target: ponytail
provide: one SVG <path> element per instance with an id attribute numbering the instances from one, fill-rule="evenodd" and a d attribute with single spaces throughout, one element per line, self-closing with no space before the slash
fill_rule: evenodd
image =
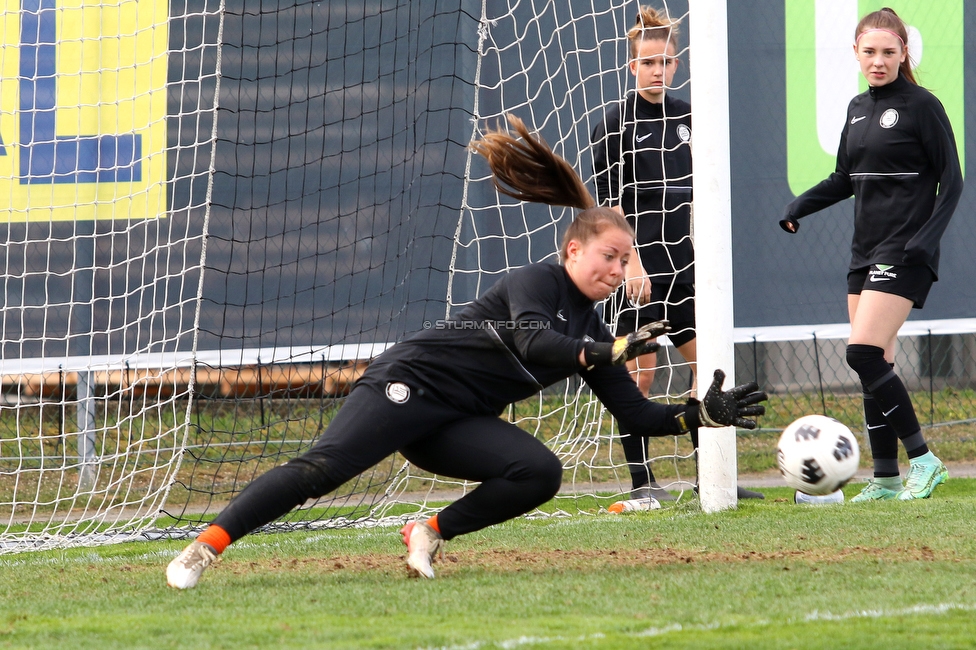
<path id="1" fill-rule="evenodd" d="M 584 209 L 594 206 L 595 201 L 571 165 L 553 152 L 541 137 L 531 135 L 522 120 L 512 115 L 507 115 L 508 121 L 518 134 L 520 139 L 500 130 L 490 130 L 479 140 L 471 143 L 471 148 L 486 159 L 493 173 L 493 183 L 498 191 L 521 201 L 533 202 Z"/>
<path id="2" fill-rule="evenodd" d="M 583 210 L 573 220 L 564 236 L 560 253 L 562 259 L 566 258 L 567 244 L 573 239 L 585 244 L 608 228 L 617 228 L 634 238 L 634 231 L 621 213 L 609 208 L 597 207 L 594 199 L 579 176 L 568 162 L 553 152 L 542 138 L 531 134 L 521 119 L 509 114 L 506 119 L 520 137 L 515 137 L 506 131 L 489 129 L 481 139 L 471 143 L 471 149 L 486 158 L 493 175 L 492 179 L 497 191 L 521 201 L 576 208 Z"/>

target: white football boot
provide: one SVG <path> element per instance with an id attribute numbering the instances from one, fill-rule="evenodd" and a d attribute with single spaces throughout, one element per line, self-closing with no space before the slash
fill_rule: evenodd
<path id="1" fill-rule="evenodd" d="M 403 541 L 408 550 L 407 563 L 410 572 L 420 577 L 429 578 L 434 578 L 434 572 L 431 566 L 438 554 L 442 555 L 445 542 L 439 533 L 424 522 L 413 521 L 406 524 L 400 531 L 403 537 Z"/>
<path id="2" fill-rule="evenodd" d="M 179 589 L 188 589 L 195 586 L 203 572 L 217 557 L 215 549 L 209 545 L 195 540 L 190 544 L 168 565 L 166 573 L 168 586 Z"/>

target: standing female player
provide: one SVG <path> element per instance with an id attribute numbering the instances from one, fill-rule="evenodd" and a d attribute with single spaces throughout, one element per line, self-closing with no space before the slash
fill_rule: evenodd
<path id="1" fill-rule="evenodd" d="M 908 56 L 906 27 L 893 10 L 886 8 L 866 15 L 856 27 L 854 52 L 870 88 L 851 101 L 840 141 L 835 172 L 792 202 L 780 224 L 788 233 L 798 232 L 798 219 L 855 195 L 855 222 L 848 285 L 848 306 L 851 328 L 846 360 L 862 382 L 865 419 L 874 461 L 874 477 L 853 501 L 926 498 L 949 476 L 945 466 L 928 448 L 906 388 L 892 368 L 897 333 L 913 307 L 921 309 L 938 271 L 940 240 L 959 200 L 963 184 L 952 127 L 939 100 L 915 83 Z M 897 455 L 899 438 L 911 462 L 904 486 L 900 479 Z"/>
<path id="2" fill-rule="evenodd" d="M 629 68 L 636 81 L 636 89 L 609 107 L 603 121 L 594 131 L 591 138 L 597 202 L 623 213 L 636 232 L 636 244 L 623 288 L 613 298 L 608 320 L 616 320 L 616 334 L 632 333 L 646 324 L 667 319 L 672 329 L 668 336 L 695 375 L 697 356 L 695 325 L 694 249 L 691 234 L 692 170 L 691 146 L 691 105 L 667 94 L 678 66 L 679 22 L 672 22 L 667 13 L 642 5 L 633 26 L 627 33 L 630 56 Z M 671 494 L 659 487 L 647 462 L 647 438 L 633 435 L 624 425 L 620 425 L 621 442 L 632 480 L 632 499 L 652 496 L 660 500 L 675 500 Z M 630 360 L 627 366 L 644 395 L 649 395 L 657 363 L 656 352 Z M 764 495 L 739 488 L 739 498 L 760 498 Z M 697 449 L 697 435 L 692 442 Z"/>
<path id="3" fill-rule="evenodd" d="M 478 487 L 425 522 L 409 522 L 401 531 L 408 550 L 407 565 L 412 572 L 430 579 L 434 575 L 431 565 L 446 540 L 516 517 L 554 497 L 562 480 L 561 462 L 541 441 L 499 417 L 507 405 L 577 373 L 616 416 L 640 436 L 676 435 L 705 426 L 735 425 L 753 429 L 755 421 L 744 418 L 764 414 L 764 395 L 753 383 L 722 392 L 723 373 L 719 369 L 701 403 L 693 399 L 682 405 L 659 405 L 644 399 L 622 364 L 656 346 L 650 339 L 667 331 L 667 324 L 657 323 L 627 337 L 613 338 L 592 306 L 620 287 L 633 243 L 633 232 L 618 212 L 593 206 L 593 200 L 572 168 L 512 117 L 522 141 L 500 132 L 490 132 L 472 147 L 486 157 L 502 191 L 521 199 L 583 208 L 567 230 L 561 252 L 563 264 L 532 264 L 510 272 L 444 327 L 419 332 L 382 353 L 370 366 L 310 452 L 271 470 L 247 486 L 167 568 L 168 585 L 178 588 L 193 588 L 203 571 L 231 543 L 310 499 L 323 496 L 396 451 L 428 472 L 481 483 Z"/>

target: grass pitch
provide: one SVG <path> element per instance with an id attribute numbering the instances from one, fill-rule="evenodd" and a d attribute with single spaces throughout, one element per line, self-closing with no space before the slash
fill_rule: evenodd
<path id="1" fill-rule="evenodd" d="M 738 510 L 705 516 L 693 506 L 633 515 L 595 515 L 514 521 L 451 541 L 432 581 L 408 578 L 403 567 L 404 549 L 395 528 L 253 535 L 235 543 L 205 575 L 196 589 L 180 592 L 165 587 L 164 567 L 185 544 L 178 540 L 0 556 L 0 647 L 147 648 L 809 648 L 969 648 L 976 636 L 976 479 L 950 479 L 931 499 L 919 502 L 797 506 L 786 489 L 766 489 L 767 500 L 741 502 Z M 851 485 L 848 498 L 861 486 Z"/>

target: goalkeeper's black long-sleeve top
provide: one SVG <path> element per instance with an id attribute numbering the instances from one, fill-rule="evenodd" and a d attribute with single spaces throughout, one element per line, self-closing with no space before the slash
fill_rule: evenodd
<path id="1" fill-rule="evenodd" d="M 529 397 L 546 387 L 578 373 L 610 412 L 632 433 L 646 437 L 682 434 L 674 416 L 687 410 L 687 405 L 664 405 L 647 400 L 630 377 L 625 366 L 600 366 L 587 369 L 579 365 L 579 355 L 587 341 L 610 342 L 614 339 L 595 310 L 594 303 L 581 292 L 561 265 L 543 263 L 524 266 L 507 274 L 478 299 L 461 311 L 456 320 L 436 323 L 389 348 L 372 363 L 359 381 L 383 386 L 392 381 L 403 382 L 418 392 L 471 415 L 498 415 L 510 404 Z M 688 426 L 697 426 L 697 410 L 688 413 Z"/>
<path id="2" fill-rule="evenodd" d="M 786 207 L 786 217 L 798 219 L 855 195 L 855 222 L 850 269 L 861 269 L 874 264 L 927 265 L 937 279 L 941 238 L 960 199 L 963 182 L 953 131 L 941 102 L 928 91 L 899 76 L 893 83 L 871 88 L 850 101 L 838 151 L 835 171 L 825 180 L 802 194 Z"/>

